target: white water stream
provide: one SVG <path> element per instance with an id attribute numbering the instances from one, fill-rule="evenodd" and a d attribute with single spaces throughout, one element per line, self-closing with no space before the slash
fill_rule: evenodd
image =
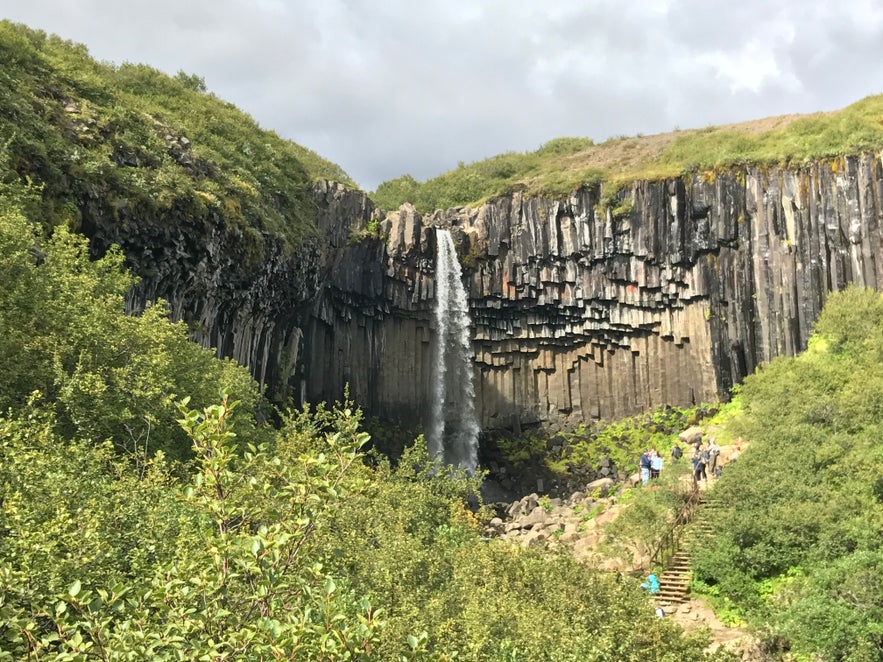
<path id="1" fill-rule="evenodd" d="M 437 248 L 436 263 L 436 342 L 434 396 L 427 440 L 430 455 L 441 460 L 446 464 L 460 467 L 471 473 L 478 467 L 477 454 L 479 427 L 475 414 L 472 353 L 468 302 L 461 278 L 462 273 L 449 230 L 436 229 Z"/>

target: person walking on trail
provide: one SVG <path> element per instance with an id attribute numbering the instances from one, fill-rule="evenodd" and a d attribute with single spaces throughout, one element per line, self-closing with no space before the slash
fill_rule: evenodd
<path id="1" fill-rule="evenodd" d="M 651 455 L 650 460 L 651 464 L 650 469 L 650 478 L 652 479 L 659 478 L 661 471 L 663 467 L 663 460 L 658 451 L 654 448 Z"/>
<path id="2" fill-rule="evenodd" d="M 694 482 L 698 484 L 700 480 L 705 480 L 707 484 L 706 461 L 703 457 L 702 451 L 696 450 L 693 454 L 691 459 L 693 468 Z"/>
<path id="3" fill-rule="evenodd" d="M 720 448 L 716 443 L 715 438 L 711 437 L 709 440 L 708 449 L 709 459 L 707 471 L 710 475 L 717 476 L 717 468 L 718 458 L 720 454 Z"/>
<path id="4" fill-rule="evenodd" d="M 674 462 L 678 461 L 682 457 L 683 451 L 676 441 L 671 450 L 671 457 Z"/>
<path id="5" fill-rule="evenodd" d="M 642 486 L 645 486 L 649 483 L 651 466 L 650 451 L 647 450 L 642 453 L 640 460 L 640 470 Z"/>
<path id="6" fill-rule="evenodd" d="M 702 444 L 699 449 L 699 454 L 706 468 L 706 470 L 710 463 L 710 453 L 709 448 L 707 444 Z"/>

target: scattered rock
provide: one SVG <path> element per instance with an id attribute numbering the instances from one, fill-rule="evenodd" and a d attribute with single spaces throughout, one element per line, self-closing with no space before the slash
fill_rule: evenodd
<path id="1" fill-rule="evenodd" d="M 615 481 L 612 478 L 604 477 L 591 482 L 586 487 L 586 492 L 591 493 L 598 491 L 602 496 L 606 496 L 609 491 L 615 485 Z"/>

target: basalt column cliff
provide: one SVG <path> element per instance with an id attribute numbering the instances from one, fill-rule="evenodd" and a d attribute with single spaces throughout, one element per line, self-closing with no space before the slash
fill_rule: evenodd
<path id="1" fill-rule="evenodd" d="M 347 382 L 352 396 L 372 414 L 408 422 L 424 421 L 431 398 L 435 236 L 432 225 L 450 228 L 458 245 L 470 298 L 475 358 L 477 412 L 483 427 L 509 427 L 535 423 L 567 427 L 591 418 L 628 415 L 665 403 L 683 405 L 718 398 L 760 363 L 803 349 L 828 292 L 848 284 L 883 287 L 883 175 L 879 155 L 862 155 L 797 169 L 748 169 L 653 182 L 638 182 L 621 191 L 614 210 L 602 207 L 599 189 L 581 189 L 566 199 L 527 198 L 519 193 L 496 199 L 476 209 L 460 208 L 421 217 L 409 206 L 381 216 L 379 237 L 340 247 L 305 332 L 305 395 L 311 400 L 338 398 Z M 366 209 L 356 225 L 364 228 Z"/>

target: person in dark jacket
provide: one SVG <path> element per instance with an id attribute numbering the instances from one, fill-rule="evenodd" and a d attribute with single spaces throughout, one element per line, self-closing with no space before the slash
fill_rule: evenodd
<path id="1" fill-rule="evenodd" d="M 701 480 L 705 480 L 707 484 L 707 476 L 706 472 L 707 460 L 703 455 L 702 450 L 694 451 L 691 459 L 693 468 L 694 480 L 697 484 Z"/>
<path id="2" fill-rule="evenodd" d="M 642 485 L 645 486 L 648 484 L 650 477 L 651 464 L 650 453 L 651 451 L 647 450 L 641 455 L 640 462 L 640 470 Z"/>
<path id="3" fill-rule="evenodd" d="M 673 461 L 677 461 L 682 457 L 683 451 L 676 441 L 671 450 L 671 457 Z"/>

